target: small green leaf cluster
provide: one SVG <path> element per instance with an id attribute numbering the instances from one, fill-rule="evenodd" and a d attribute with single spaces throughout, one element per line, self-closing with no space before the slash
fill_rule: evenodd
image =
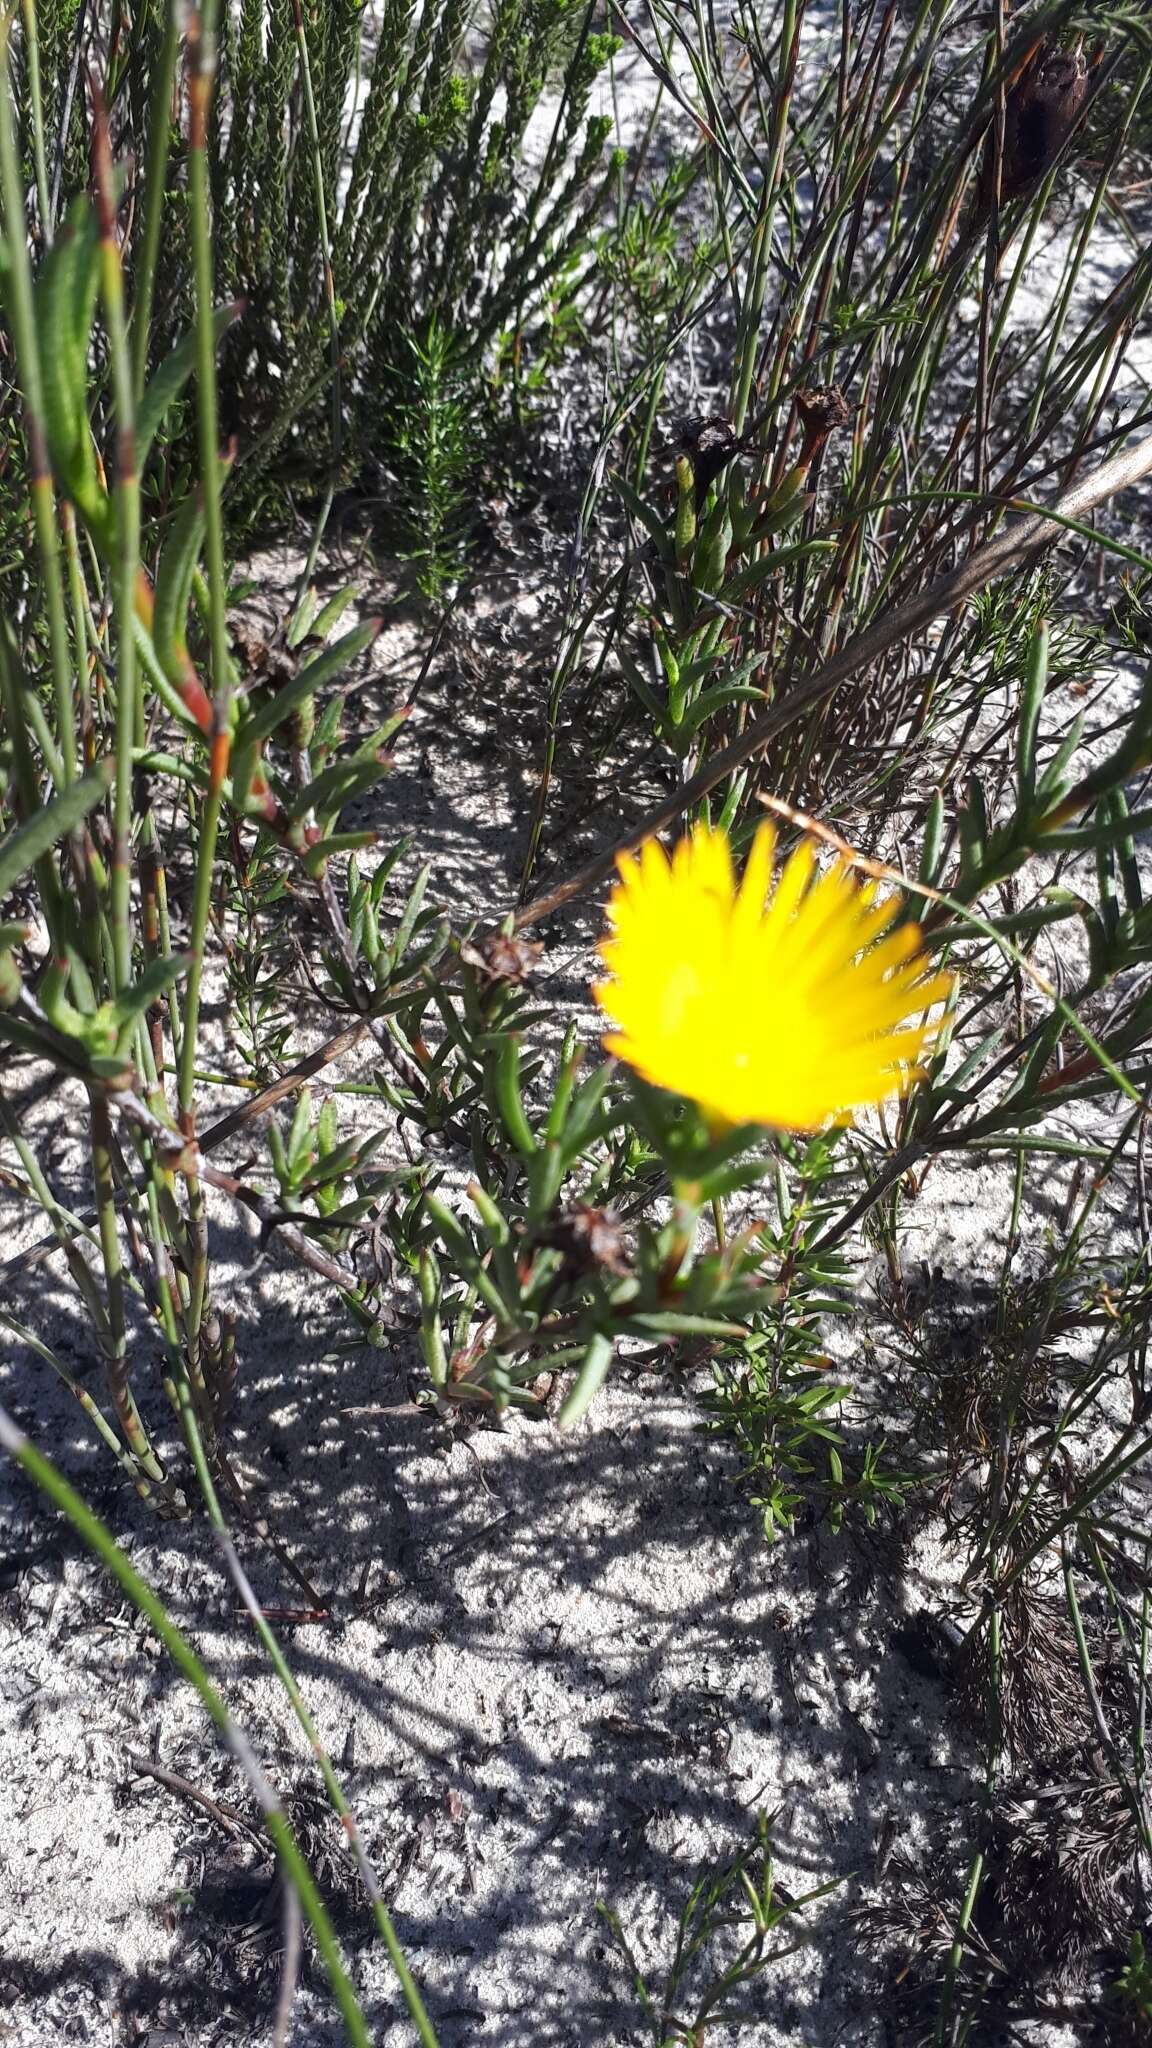
<path id="1" fill-rule="evenodd" d="M 676 1926 L 672 1952 L 661 1982 L 656 1985 L 640 1966 L 618 1914 L 600 1900 L 597 1908 L 625 1968 L 640 2010 L 645 2036 L 656 2048 L 679 2048 L 682 2043 L 704 2043 L 716 2028 L 756 2027 L 761 2017 L 749 2000 L 758 1979 L 776 1964 L 785 1960 L 812 1938 L 804 1916 L 808 1908 L 837 1888 L 834 1880 L 795 1897 L 775 1881 L 771 1832 L 776 1815 L 758 1814 L 755 1842 L 727 1861 L 708 1862 L 698 1869 Z"/>
<path id="2" fill-rule="evenodd" d="M 330 1095 L 316 1111 L 311 1090 L 301 1089 L 286 1135 L 276 1120 L 269 1121 L 268 1132 L 269 1153 L 278 1193 L 278 1204 L 285 1216 L 296 1219 L 339 1246 L 347 1242 L 347 1232 L 364 1217 L 377 1199 L 381 1183 L 377 1176 L 371 1186 L 366 1181 L 367 1170 L 386 1138 L 382 1131 L 366 1138 L 339 1139 L 337 1100 Z"/>
<path id="3" fill-rule="evenodd" d="M 883 1446 L 865 1445 L 851 1470 L 845 1465 L 845 1438 L 831 1416 L 852 1394 L 851 1386 L 840 1382 L 826 1348 L 827 1321 L 851 1312 L 850 1263 L 843 1254 L 822 1251 L 819 1240 L 840 1209 L 838 1145 L 824 1136 L 800 1145 L 783 1139 L 767 1185 L 774 1195 L 774 1216 L 757 1227 L 760 1254 L 776 1281 L 757 1306 L 739 1342 L 722 1347 L 712 1366 L 713 1386 L 702 1398 L 709 1430 L 731 1440 L 741 1461 L 739 1476 L 769 1538 L 792 1529 L 802 1507 L 823 1504 L 835 1529 L 851 1506 L 871 1524 L 881 1503 L 894 1504 L 904 1483 L 880 1465 Z"/>
<path id="4" fill-rule="evenodd" d="M 621 475 L 614 479 L 617 491 L 630 515 L 647 535 L 660 578 L 653 577 L 654 607 L 647 648 L 621 645 L 617 656 L 624 679 L 675 756 L 683 760 L 700 746 L 712 721 L 741 708 L 762 710 L 767 700 L 764 657 L 754 626 L 757 603 L 791 570 L 830 551 L 834 543 L 818 536 L 781 546 L 780 538 L 803 517 L 811 502 L 800 470 L 791 471 L 768 492 L 745 486 L 739 475 L 739 446 L 733 437 L 714 459 L 724 459 L 717 484 L 712 484 L 702 434 L 694 456 L 683 452 L 675 460 L 675 505 L 671 519 Z"/>

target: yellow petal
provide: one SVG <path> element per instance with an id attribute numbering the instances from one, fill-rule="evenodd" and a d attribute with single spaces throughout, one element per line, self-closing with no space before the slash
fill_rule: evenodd
<path id="1" fill-rule="evenodd" d="M 911 1085 L 919 1058 L 935 1033 L 925 1014 L 952 991 L 950 977 L 933 973 L 914 924 L 890 928 L 900 909 L 900 896 L 858 884 L 842 862 L 818 874 L 812 843 L 804 840 L 783 866 L 772 889 L 777 835 L 768 822 L 760 827 L 738 881 L 726 834 L 701 824 L 668 855 L 654 840 L 620 861 L 607 912 L 610 932 L 599 948 L 604 975 L 593 983 L 593 999 L 613 1024 L 604 1046 L 649 1081 L 695 1100 L 713 1127 L 753 1122 L 812 1131 Z"/>

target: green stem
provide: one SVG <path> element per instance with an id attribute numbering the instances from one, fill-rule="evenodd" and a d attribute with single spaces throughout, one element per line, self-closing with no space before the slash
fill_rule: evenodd
<path id="1" fill-rule="evenodd" d="M 216 67 L 215 28 L 217 0 L 207 0 L 199 16 L 191 17 L 187 37 L 190 72 L 189 185 L 196 302 L 197 382 L 200 469 L 205 519 L 205 556 L 213 685 L 218 702 L 226 698 L 229 684 L 225 567 L 220 481 L 218 405 L 215 360 L 216 341 L 213 314 L 213 272 L 207 148 L 208 117 Z"/>
<path id="2" fill-rule="evenodd" d="M 171 130 L 171 110 L 179 41 L 176 0 L 166 0 L 163 42 L 155 68 L 144 179 L 144 222 L 135 268 L 136 287 L 132 318 L 133 342 L 133 377 L 137 400 L 142 395 L 146 380 L 152 304 L 159 253 Z"/>
<path id="3" fill-rule="evenodd" d="M 132 751 L 136 741 L 138 718 L 135 616 L 141 528 L 139 483 L 136 466 L 134 385 L 127 333 L 123 270 L 116 229 L 116 203 L 107 114 L 101 101 L 95 109 L 94 138 L 96 202 L 99 220 L 101 280 L 116 417 L 116 515 L 115 606 L 117 618 L 116 733 L 116 777 L 114 795 L 114 848 L 111 878 L 111 916 L 115 991 L 122 992 L 132 979 L 132 948 L 130 852 L 133 778 Z M 130 1034 L 131 1022 L 124 1025 L 122 1047 Z"/>
<path id="4" fill-rule="evenodd" d="M 44 396 L 34 309 L 32 275 L 25 228 L 23 188 L 12 118 L 12 104 L 7 82 L 11 16 L 0 14 L 0 189 L 8 262 L 5 297 L 22 387 L 28 448 L 29 489 L 44 580 L 61 764 L 66 782 L 75 778 L 76 766 L 71 667 L 53 488 L 44 429 Z"/>
<path id="5" fill-rule="evenodd" d="M 213 318 L 213 276 L 207 152 L 208 117 L 215 66 L 215 7 L 210 0 L 201 14 L 191 16 L 188 29 L 190 127 L 189 146 L 189 185 L 196 299 L 197 389 L 200 464 L 205 518 L 205 539 L 214 717 L 208 788 L 201 817 L 189 939 L 190 956 L 179 1035 L 178 1098 L 181 1128 L 190 1136 L 194 1127 L 194 1077 L 205 946 L 214 877 L 216 849 L 230 746 L 230 676 L 226 621 L 226 586 L 220 490 L 219 437 Z M 200 1383 L 200 1330 L 207 1297 L 207 1222 L 202 1191 L 196 1178 L 188 1177 L 189 1222 L 195 1253 L 186 1318 L 188 1358 Z"/>
<path id="6" fill-rule="evenodd" d="M 322 156 L 309 55 L 300 0 L 295 0 L 295 23 L 304 105 L 312 156 L 315 194 L 329 333 L 331 370 L 332 477 L 325 491 L 304 570 L 300 579 L 297 597 L 302 598 L 311 578 L 331 508 L 342 455 L 342 393 L 340 369 L 340 334 L 324 183 Z"/>
<path id="7" fill-rule="evenodd" d="M 771 152 L 750 251 L 749 270 L 740 307 L 732 401 L 732 423 L 736 435 L 743 433 L 750 403 L 758 353 L 759 330 L 769 276 L 776 205 L 787 139 L 789 105 L 799 46 L 798 0 L 785 0 L 779 38 L 780 79 L 773 113 L 774 125 Z"/>
<path id="8" fill-rule="evenodd" d="M 167 1478 L 153 1451 L 129 1383 L 123 1273 L 112 1164 L 110 1123 L 106 1101 L 96 1094 L 91 1102 L 91 1154 L 98 1229 L 106 1282 L 108 1335 L 106 1353 L 106 1370 L 111 1400 L 126 1443 L 137 1467 L 136 1485 L 144 1498 L 149 1496 L 154 1485 L 168 1492 Z"/>
<path id="9" fill-rule="evenodd" d="M 36 187 L 42 239 L 46 248 L 51 246 L 53 238 L 44 132 L 39 50 L 35 0 L 23 0 L 24 26 L 32 120 L 32 132 Z"/>
<path id="10" fill-rule="evenodd" d="M 228 766 L 230 677 L 226 620 L 226 590 L 220 484 L 211 237 L 207 156 L 208 113 L 215 66 L 215 7 L 210 4 L 190 20 L 187 36 L 190 71 L 189 185 L 196 297 L 197 389 L 201 484 L 203 494 L 214 717 L 209 787 L 202 814 L 189 939 L 190 962 L 185 986 L 178 1096 L 182 1125 L 191 1132 L 196 1050 L 205 940 L 208 925 L 223 788 Z"/>
<path id="11" fill-rule="evenodd" d="M 134 1463 L 94 1399 L 66 1368 L 51 1349 L 36 1336 L 34 1332 L 0 1309 L 0 1326 L 10 1331 L 32 1353 L 42 1358 L 52 1369 L 71 1393 L 122 1470 L 134 1485 L 139 1485 L 139 1475 Z"/>
<path id="12" fill-rule="evenodd" d="M 97 1283 L 76 1239 L 80 1233 L 90 1236 L 81 1220 L 57 1202 L 35 1155 L 23 1134 L 7 1099 L 0 1092 L 0 1127 L 13 1145 L 23 1167 L 36 1203 L 53 1228 L 59 1245 L 64 1252 L 75 1285 L 83 1301 L 98 1342 L 105 1345 L 109 1339 L 109 1325 Z"/>

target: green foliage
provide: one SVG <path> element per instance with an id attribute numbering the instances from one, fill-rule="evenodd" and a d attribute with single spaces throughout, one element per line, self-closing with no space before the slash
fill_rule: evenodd
<path id="1" fill-rule="evenodd" d="M 1137 1930 L 1131 1934 L 1127 1961 L 1111 1988 L 1113 1996 L 1133 2020 L 1152 2021 L 1152 1967 L 1142 1934 Z"/>
<path id="2" fill-rule="evenodd" d="M 846 1477 L 843 1460 L 844 1439 L 827 1414 L 851 1395 L 851 1388 L 834 1380 L 834 1363 L 823 1348 L 828 1319 L 850 1312 L 848 1264 L 839 1254 L 820 1255 L 819 1238 L 837 1212 L 835 1147 L 819 1138 L 803 1148 L 783 1148 L 774 1175 L 777 1221 L 758 1226 L 767 1269 L 778 1276 L 765 1306 L 754 1311 L 737 1345 L 724 1348 L 712 1365 L 713 1387 L 702 1399 L 710 1430 L 731 1438 L 741 1460 L 740 1479 L 761 1514 L 766 1537 L 793 1528 L 797 1512 L 808 1498 L 824 1494 L 833 1526 L 840 1527 L 846 1505 L 856 1505 L 871 1523 L 881 1501 L 897 1501 L 901 1484 L 879 1469 L 876 1451 L 866 1446 L 857 1475 Z"/>
<path id="3" fill-rule="evenodd" d="M 268 1141 L 280 1208 L 289 1216 L 315 1221 L 341 1250 L 347 1242 L 346 1231 L 370 1209 L 374 1196 L 365 1183 L 366 1169 L 387 1136 L 382 1131 L 367 1139 L 339 1140 L 337 1104 L 330 1096 L 315 1115 L 311 1091 L 302 1088 L 286 1136 L 275 1119 L 268 1125 Z M 353 1181 L 359 1192 L 348 1200 L 347 1187 Z"/>
<path id="4" fill-rule="evenodd" d="M 395 395 L 388 409 L 408 544 L 405 551 L 413 565 L 417 589 L 433 603 L 443 598 L 463 574 L 471 496 L 479 466 L 471 387 L 451 338 L 435 319 L 420 336 L 402 333 L 402 355 L 393 377 Z"/>
<path id="5" fill-rule="evenodd" d="M 222 363 L 222 418 L 244 438 L 241 492 L 252 494 L 266 466 L 314 484 L 326 417 L 337 421 L 329 460 L 333 479 L 354 478 L 374 440 L 407 456 L 415 436 L 415 501 L 406 515 L 433 561 L 452 548 L 439 529 L 446 464 L 454 493 L 459 464 L 441 447 L 449 354 L 473 412 L 483 387 L 485 352 L 505 323 L 528 315 L 583 233 L 581 210 L 590 197 L 600 143 L 589 140 L 577 171 L 565 174 L 565 159 L 580 122 L 572 121 L 526 198 L 521 150 L 528 123 L 552 81 L 562 82 L 570 111 L 583 103 L 607 51 L 600 38 L 592 61 L 575 9 L 552 0 L 505 0 L 492 17 L 479 75 L 458 70 L 465 46 L 481 35 L 473 0 L 397 0 L 386 10 L 374 56 L 362 49 L 363 19 L 359 5 L 305 6 L 300 37 L 280 0 L 246 8 L 235 46 L 224 51 L 220 103 L 230 122 L 229 141 L 214 170 L 217 286 L 246 307 Z M 358 136 L 345 172 L 339 166 L 352 78 L 361 79 Z M 311 81 L 316 121 L 310 147 L 301 95 L 306 72 Z M 165 303 L 178 304 L 187 286 L 170 271 L 160 282 Z M 410 326 L 415 306 L 423 325 L 397 352 L 396 335 Z M 410 407 L 405 383 L 415 367 L 420 387 Z M 492 113 L 501 92 L 508 102 L 502 119 Z"/>
<path id="6" fill-rule="evenodd" d="M 231 307 L 218 380 L 221 430 L 240 455 L 230 491 L 247 518 L 278 503 L 284 482 L 309 491 L 359 480 L 373 448 L 405 454 L 415 433 L 416 500 L 400 513 L 421 548 L 453 552 L 437 526 L 443 477 L 424 468 L 421 411 L 427 401 L 438 414 L 447 398 L 420 391 L 413 422 L 403 388 L 414 350 L 454 359 L 453 379 L 474 418 L 483 409 L 495 355 L 534 318 L 587 240 L 597 210 L 606 123 L 585 117 L 593 83 L 617 48 L 614 38 L 592 33 L 575 0 L 505 0 L 482 22 L 475 0 L 393 0 L 371 38 L 358 0 L 251 0 L 221 13 L 217 78 L 208 138 L 216 296 Z M 164 180 L 153 188 L 156 210 L 134 206 L 125 273 L 151 311 L 146 350 L 154 365 L 178 349 L 194 298 L 188 195 L 190 136 L 156 82 L 174 59 L 166 0 L 140 0 L 106 86 L 120 153 Z M 69 142 L 61 163 L 66 195 L 86 183 L 91 134 L 88 97 L 75 89 L 76 31 L 63 8 L 40 6 L 42 107 L 36 120 L 19 37 L 14 83 L 27 134 L 58 134 L 67 105 Z M 94 239 L 83 242 L 86 290 L 71 289 L 82 240 L 72 228 L 60 235 L 42 278 L 41 295 L 66 308 L 84 350 L 96 288 Z M 162 500 L 195 458 L 191 414 L 174 410 L 152 480 Z M 544 162 L 526 178 L 523 148 L 529 123 L 556 89 L 561 106 Z M 78 45 L 81 76 L 101 45 L 103 8 L 87 8 Z M 60 390 L 79 390 L 71 344 L 44 362 Z M 74 437 L 76 461 L 90 462 L 86 437 L 60 415 L 54 453 L 67 459 L 64 430 Z M 396 338 L 418 308 L 419 336 L 398 351 Z M 49 393 L 48 431 L 58 408 Z M 345 159 L 350 122 L 357 139 Z"/>

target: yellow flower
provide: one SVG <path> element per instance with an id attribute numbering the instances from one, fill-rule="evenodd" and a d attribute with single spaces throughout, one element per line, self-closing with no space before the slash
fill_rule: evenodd
<path id="1" fill-rule="evenodd" d="M 646 1080 L 697 1102 L 713 1127 L 757 1124 L 806 1131 L 849 1121 L 854 1111 L 910 1087 L 934 1027 L 904 1020 L 940 1001 L 951 990 L 950 976 L 931 973 L 913 923 L 889 930 L 900 906 L 894 895 L 878 902 L 875 884 L 859 887 L 842 863 L 817 874 L 812 842 L 804 840 L 783 865 L 770 898 L 776 842 L 771 824 L 759 829 L 738 885 L 725 833 L 701 826 L 676 846 L 671 861 L 654 839 L 617 863 L 620 878 L 607 906 L 611 933 L 599 949 L 610 978 L 593 986 L 598 1005 L 619 1027 L 603 1044 Z"/>

